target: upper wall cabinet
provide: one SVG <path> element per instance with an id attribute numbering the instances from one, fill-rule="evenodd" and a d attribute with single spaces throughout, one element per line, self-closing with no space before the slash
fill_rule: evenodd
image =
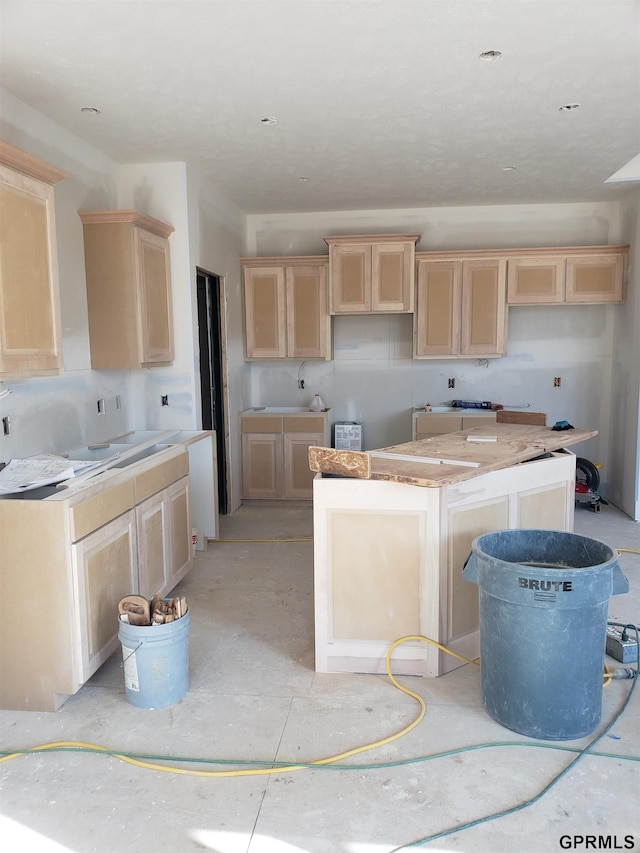
<path id="1" fill-rule="evenodd" d="M 68 175 L 64 172 L 0 140 L 0 379 L 59 374 L 62 369 L 62 342 L 53 186 Z"/>
<path id="2" fill-rule="evenodd" d="M 508 304 L 513 305 L 550 305 L 557 304 L 623 302 L 623 289 L 625 262 L 628 246 L 597 246 L 595 247 L 524 250 L 508 258 Z"/>
<path id="3" fill-rule="evenodd" d="M 330 236 L 324 238 L 329 247 L 330 314 L 403 313 L 412 313 L 414 309 L 414 291 L 415 245 L 420 236 L 416 234 L 385 234 L 357 236 Z"/>
<path id="4" fill-rule="evenodd" d="M 244 287 L 245 335 L 245 353 L 247 359 L 295 358 L 300 359 L 331 359 L 331 334 L 327 295 L 327 259 L 321 256 L 291 258 L 262 258 L 242 259 Z"/>
<path id="5" fill-rule="evenodd" d="M 441 253 L 423 254 L 418 261 L 417 310 L 414 319 L 414 357 L 420 358 L 504 356 L 506 345 L 506 261 L 500 258 L 486 259 L 458 259 Z"/>
<path id="6" fill-rule="evenodd" d="M 91 357 L 91 364 L 94 369 L 137 368 L 171 363 L 173 359 L 173 330 L 168 239 L 174 228 L 135 210 L 110 210 L 79 212 L 83 224 Z"/>

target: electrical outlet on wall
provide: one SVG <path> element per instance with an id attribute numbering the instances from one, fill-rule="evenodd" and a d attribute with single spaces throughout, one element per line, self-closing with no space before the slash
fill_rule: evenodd
<path id="1" fill-rule="evenodd" d="M 455 388 L 455 378 L 449 378 L 448 381 L 448 388 L 451 389 Z"/>

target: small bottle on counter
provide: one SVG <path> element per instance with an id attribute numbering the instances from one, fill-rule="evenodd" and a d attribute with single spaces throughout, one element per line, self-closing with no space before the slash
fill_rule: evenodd
<path id="1" fill-rule="evenodd" d="M 425 410 L 426 412 L 430 412 L 432 411 L 432 407 L 430 402 L 427 402 L 425 405 Z"/>
<path id="2" fill-rule="evenodd" d="M 322 399 L 319 394 L 315 394 L 313 399 L 310 404 L 309 410 L 315 412 L 320 412 L 325 409 L 325 405 Z"/>

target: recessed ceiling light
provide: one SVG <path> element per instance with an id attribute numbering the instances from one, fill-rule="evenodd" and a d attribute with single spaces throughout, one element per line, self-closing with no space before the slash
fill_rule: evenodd
<path id="1" fill-rule="evenodd" d="M 502 167 L 502 170 L 506 172 L 513 171 L 517 169 L 518 168 L 514 165 L 507 165 Z"/>
<path id="2" fill-rule="evenodd" d="M 576 109 L 580 107 L 580 104 L 576 103 L 569 103 L 559 107 L 559 111 L 571 111 Z"/>
<path id="3" fill-rule="evenodd" d="M 479 55 L 479 58 L 488 61 L 493 61 L 500 58 L 502 55 L 501 51 L 494 50 L 490 50 L 484 52 Z"/>
<path id="4" fill-rule="evenodd" d="M 96 115 L 100 114 L 101 110 L 95 107 L 85 107 L 87 106 L 80 108 L 80 111 L 85 114 L 92 115 Z"/>
<path id="5" fill-rule="evenodd" d="M 264 117 L 260 120 L 262 124 L 269 125 L 273 125 L 278 123 L 278 119 L 274 117 Z"/>

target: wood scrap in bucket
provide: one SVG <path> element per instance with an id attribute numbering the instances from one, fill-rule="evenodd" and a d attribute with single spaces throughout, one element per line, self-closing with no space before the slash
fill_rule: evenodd
<path id="1" fill-rule="evenodd" d="M 185 615 L 188 609 L 187 604 L 186 597 L 182 596 L 166 599 L 162 599 L 157 595 L 153 597 L 151 604 L 151 624 L 166 624 L 175 621 Z"/>

